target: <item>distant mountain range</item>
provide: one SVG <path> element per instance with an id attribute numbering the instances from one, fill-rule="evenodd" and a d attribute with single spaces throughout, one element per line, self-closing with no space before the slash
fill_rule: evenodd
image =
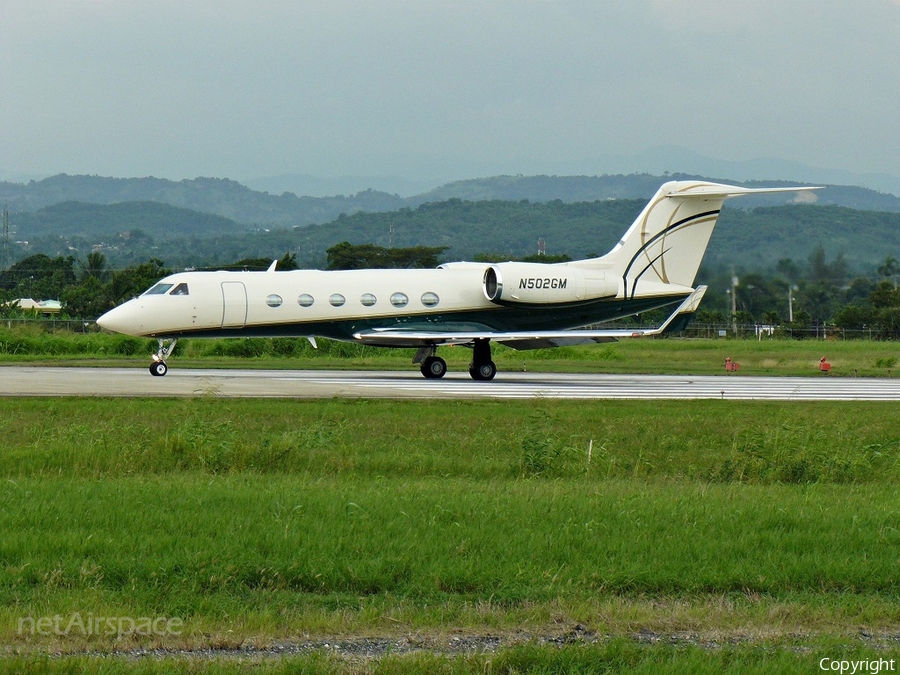
<path id="1" fill-rule="evenodd" d="M 863 173 L 812 166 L 801 162 L 770 157 L 761 157 L 745 160 L 729 160 L 703 155 L 687 148 L 673 145 L 659 145 L 631 155 L 610 155 L 596 158 L 580 164 L 584 167 L 613 167 L 616 173 L 627 174 L 637 172 L 660 175 L 670 172 L 709 176 L 731 177 L 735 181 L 766 180 L 786 180 L 800 184 L 861 186 L 882 192 L 900 196 L 900 176 L 873 172 Z M 562 174 L 598 173 L 571 166 L 554 172 Z"/>
<path id="2" fill-rule="evenodd" d="M 141 236 L 161 240 L 185 237 L 205 238 L 225 234 L 245 234 L 251 232 L 250 228 L 225 217 L 151 201 L 130 201 L 111 204 L 99 204 L 71 201 L 67 201 L 43 208 L 33 213 L 19 212 L 11 222 L 17 239 L 33 239 L 40 237 L 87 238 L 97 242 L 124 237 Z"/>
<path id="3" fill-rule="evenodd" d="M 729 177 L 733 181 L 766 180 L 785 180 L 801 184 L 854 185 L 900 196 L 900 176 L 873 172 L 864 173 L 818 167 L 801 162 L 772 157 L 760 157 L 744 160 L 728 160 L 702 154 L 685 147 L 669 144 L 655 146 L 630 154 L 602 155 L 552 162 L 541 160 L 518 162 L 515 174 L 537 175 L 578 176 L 645 174 L 660 176 L 675 172 L 692 175 Z M 283 174 L 261 178 L 236 179 L 251 188 L 280 194 L 286 191 L 311 196 L 350 195 L 368 189 L 409 197 L 427 192 L 438 186 L 468 176 L 496 176 L 511 173 L 508 164 L 501 161 L 495 162 L 468 163 L 466 170 L 444 164 L 434 157 L 405 157 L 410 166 L 407 177 L 343 175 L 324 178 L 305 174 Z M 23 181 L 23 178 L 4 177 L 0 172 L 0 179 Z"/>
<path id="4" fill-rule="evenodd" d="M 19 213 L 14 225 L 13 261 L 35 253 L 83 258 L 93 250 L 103 251 L 111 265 L 119 268 L 157 257 L 173 268 L 217 266 L 249 258 L 279 259 L 286 253 L 295 253 L 301 267 L 322 267 L 327 249 L 340 241 L 402 247 L 423 245 L 448 247 L 441 260 L 471 259 L 483 253 L 505 259 L 534 254 L 542 238 L 549 254 L 566 254 L 575 259 L 608 252 L 646 203 L 643 199 L 618 199 L 567 204 L 559 200 L 541 203 L 509 200 L 469 201 L 451 199 L 393 211 L 342 215 L 328 223 L 294 228 L 255 229 L 223 217 L 152 202 L 127 202 L 105 205 L 65 202 L 31 213 Z M 734 207 L 741 200 L 734 200 L 725 206 L 706 255 L 705 266 L 760 270 L 773 267 L 780 258 L 790 258 L 802 265 L 820 244 L 831 260 L 840 254 L 851 268 L 869 274 L 889 256 L 900 259 L 900 213 L 865 211 L 835 206 L 783 205 L 745 210 Z"/>
<path id="5" fill-rule="evenodd" d="M 31 213 L 64 202 L 79 202 L 108 205 L 124 202 L 154 202 L 222 217 L 249 227 L 296 227 L 330 222 L 342 214 L 385 212 L 417 207 L 425 203 L 456 199 L 468 201 L 507 200 L 541 203 L 557 200 L 568 203 L 615 199 L 648 199 L 664 181 L 674 179 L 699 179 L 703 177 L 684 174 L 658 175 L 642 174 L 591 176 L 501 176 L 453 182 L 423 193 L 407 198 L 370 189 L 349 196 L 309 197 L 286 192 L 278 195 L 253 190 L 233 180 L 212 178 L 200 178 L 178 181 L 154 178 L 117 178 L 61 175 L 26 183 L 0 182 L 0 200 L 16 219 L 18 214 Z M 814 194 L 815 203 L 875 211 L 900 212 L 900 197 L 860 187 L 830 185 Z M 784 204 L 795 198 L 791 195 L 744 198 L 736 203 L 741 209 Z M 745 184 L 749 186 L 784 185 L 784 181 L 753 181 Z M 721 182 L 737 183 L 726 179 L 712 179 Z"/>
<path id="6" fill-rule="evenodd" d="M 300 197 L 287 193 L 277 196 L 255 191 L 233 180 L 212 178 L 175 181 L 153 178 L 114 178 L 94 176 L 72 176 L 62 174 L 24 184 L 0 182 L 0 199 L 11 212 L 32 212 L 63 202 L 76 201 L 97 204 L 111 204 L 123 202 L 155 202 L 221 216 L 248 225 L 271 225 L 292 226 L 328 222 L 341 213 L 353 213 L 361 210 L 374 211 L 394 210 L 403 206 L 403 200 L 393 195 L 371 191 L 362 192 L 353 197 Z"/>
<path id="7" fill-rule="evenodd" d="M 232 180 L 206 178 L 178 181 L 150 178 L 126 179 L 63 175 L 26 183 L 0 182 L 0 201 L 9 208 L 13 258 L 18 259 L 35 252 L 83 257 L 92 250 L 103 250 L 112 264 L 125 265 L 157 257 L 175 267 L 218 265 L 253 257 L 279 258 L 292 251 L 302 265 L 321 266 L 326 249 L 339 241 L 395 246 L 447 246 L 446 259 L 469 259 L 482 253 L 513 257 L 535 253 L 538 238 L 546 239 L 548 252 L 580 257 L 603 253 L 611 247 L 662 182 L 698 176 L 633 174 L 609 176 L 502 176 L 453 182 L 409 198 L 368 190 L 350 196 L 314 197 L 258 192 Z M 820 243 L 831 258 L 840 253 L 856 269 L 873 269 L 889 255 L 900 259 L 900 198 L 865 188 L 832 185 L 803 197 L 804 205 L 795 208 L 793 193 L 730 199 L 708 250 L 707 264 L 765 268 L 784 256 L 801 261 Z M 757 181 L 746 186 L 785 185 L 776 181 Z"/>

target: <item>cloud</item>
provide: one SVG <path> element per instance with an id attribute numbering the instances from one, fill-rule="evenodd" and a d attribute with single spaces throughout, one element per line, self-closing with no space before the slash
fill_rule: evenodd
<path id="1" fill-rule="evenodd" d="M 595 158 L 638 153 L 660 145 L 678 145 L 703 154 L 735 160 L 769 156 L 858 171 L 894 171 L 900 117 L 893 84 L 900 65 L 896 46 L 900 20 L 897 1 L 789 3 L 764 0 L 711 3 L 701 0 L 650 0 L 624 3 L 568 2 L 307 1 L 72 2 L 33 0 L 4 6 L 4 40 L 0 42 L 0 76 L 6 87 L 0 109 L 7 132 L 0 139 L 4 171 L 53 173 L 58 171 L 180 177 L 199 175 L 249 176 L 296 172 L 324 175 L 365 173 L 464 177 L 480 172 L 529 172 L 576 167 L 597 172 L 616 170 Z"/>

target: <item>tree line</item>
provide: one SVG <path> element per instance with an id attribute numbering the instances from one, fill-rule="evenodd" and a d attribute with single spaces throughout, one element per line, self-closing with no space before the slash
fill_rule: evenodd
<path id="1" fill-rule="evenodd" d="M 900 265 L 894 256 L 887 256 L 872 275 L 854 275 L 842 253 L 829 260 L 822 246 L 817 246 L 805 261 L 783 258 L 773 267 L 758 272 L 719 266 L 715 269 L 701 268 L 697 282 L 709 285 L 710 290 L 697 317 L 697 322 L 751 324 L 800 329 L 833 326 L 848 330 L 867 330 L 874 336 L 886 338 L 900 337 L 900 292 L 897 288 Z"/>
<path id="2" fill-rule="evenodd" d="M 173 273 L 160 259 L 152 258 L 148 261 L 117 270 L 111 269 L 104 253 L 92 252 L 82 260 L 72 256 L 51 258 L 45 254 L 35 254 L 20 261 L 0 273 L 0 312 L 8 316 L 19 312 L 12 302 L 21 299 L 58 299 L 63 303 L 65 317 L 92 320 L 119 304 L 142 293 L 163 277 Z M 379 268 L 432 268 L 437 266 L 445 247 L 384 248 L 368 244 L 356 246 L 343 241 L 327 250 L 327 270 Z M 271 258 L 248 258 L 206 270 L 259 271 L 268 269 L 272 262 Z M 296 254 L 288 252 L 277 262 L 276 271 L 284 272 L 298 269 Z"/>
<path id="3" fill-rule="evenodd" d="M 113 268 L 124 268 L 156 257 L 174 268 L 224 265 L 245 257 L 260 257 L 274 251 L 295 253 L 301 267 L 325 267 L 327 249 L 344 240 L 355 245 L 371 244 L 392 249 L 425 245 L 446 247 L 446 260 L 472 260 L 477 254 L 488 253 L 509 259 L 536 253 L 539 238 L 544 240 L 546 252 L 581 258 L 604 253 L 613 247 L 647 202 L 643 200 L 620 199 L 590 202 L 465 201 L 455 198 L 387 212 L 352 212 L 320 225 L 273 228 L 242 226 L 226 218 L 148 202 L 110 205 L 58 204 L 38 214 L 11 214 L 11 230 L 15 233 L 8 245 L 12 261 L 37 253 L 80 257 L 91 251 L 102 251 Z M 889 252 L 900 258 L 900 213 L 863 211 L 833 206 L 795 205 L 757 208 L 749 211 L 725 206 L 706 254 L 708 265 L 737 264 L 753 270 L 764 270 L 786 255 L 803 262 L 818 244 L 824 245 L 829 256 L 842 251 L 850 268 L 870 275 Z"/>
<path id="4" fill-rule="evenodd" d="M 702 323 L 762 324 L 797 329 L 831 325 L 850 330 L 868 330 L 874 337 L 900 338 L 900 262 L 890 255 L 879 265 L 874 276 L 854 276 L 842 253 L 830 260 L 822 246 L 817 246 L 804 262 L 782 257 L 773 268 L 759 271 L 721 267 L 702 267 L 697 281 L 711 287 L 696 320 Z M 101 252 L 92 252 L 83 259 L 35 254 L 0 272 L 0 308 L 7 315 L 16 311 L 9 302 L 18 298 L 58 299 L 63 303 L 65 316 L 86 320 L 94 319 L 107 310 L 139 294 L 173 271 L 156 258 L 120 269 L 112 269 Z M 447 248 L 419 246 L 392 248 L 366 244 L 353 244 L 344 241 L 326 250 L 326 269 L 407 268 L 433 268 L 439 264 Z M 265 270 L 271 265 L 271 258 L 245 259 L 208 269 Z M 298 269 L 296 254 L 288 252 L 278 261 L 276 272 Z M 533 255 L 518 259 L 533 262 L 566 262 L 568 255 L 546 256 Z M 474 260 L 488 262 L 508 259 L 494 254 L 480 254 Z"/>

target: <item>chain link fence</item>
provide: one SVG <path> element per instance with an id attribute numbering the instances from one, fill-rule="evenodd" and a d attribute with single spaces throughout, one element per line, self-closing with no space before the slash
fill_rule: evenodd
<path id="1" fill-rule="evenodd" d="M 779 339 L 824 340 L 832 339 L 853 340 L 892 340 L 900 338 L 900 335 L 886 335 L 883 330 L 870 328 L 856 329 L 848 329 L 827 325 L 818 325 L 804 328 L 759 324 L 695 323 L 673 337 L 719 339 Z M 59 330 L 77 333 L 95 333 L 101 330 L 94 320 L 63 319 L 50 317 L 26 318 L 0 318 L 0 325 L 10 329 L 17 327 L 29 326 L 50 332 Z M 610 323 L 593 326 L 591 328 L 654 328 L 657 324 Z"/>
<path id="2" fill-rule="evenodd" d="M 53 317 L 27 318 L 17 317 L 19 318 L 4 318 L 0 319 L 0 325 L 9 329 L 27 326 L 50 332 L 60 330 L 76 333 L 94 333 L 100 331 L 100 327 L 92 320 L 62 319 Z"/>

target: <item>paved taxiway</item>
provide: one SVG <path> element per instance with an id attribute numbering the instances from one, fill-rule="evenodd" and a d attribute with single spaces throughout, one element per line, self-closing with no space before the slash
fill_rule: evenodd
<path id="1" fill-rule="evenodd" d="M 174 368 L 164 377 L 152 377 L 145 368 L 113 368 L 0 366 L 0 396 L 39 396 L 274 397 L 278 398 L 353 397 L 454 399 L 492 398 L 630 399 L 825 400 L 877 400 L 900 401 L 900 379 L 838 377 L 827 375 L 800 378 L 794 377 L 640 375 L 532 373 L 500 372 L 492 382 L 475 382 L 465 373 L 450 373 L 442 380 L 425 380 L 417 370 L 384 372 L 362 371 L 303 371 L 183 369 Z"/>

